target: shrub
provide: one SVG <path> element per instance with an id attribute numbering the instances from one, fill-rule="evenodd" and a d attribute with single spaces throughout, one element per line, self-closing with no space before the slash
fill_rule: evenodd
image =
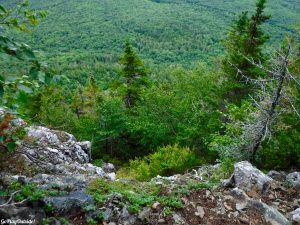
<path id="1" fill-rule="evenodd" d="M 171 175 L 177 173 L 182 173 L 191 168 L 199 165 L 201 162 L 194 152 L 190 150 L 190 149 L 186 147 L 185 148 L 179 147 L 177 144 L 172 146 L 170 145 L 163 147 L 159 148 L 158 151 L 148 156 L 141 159 L 137 159 L 130 161 L 129 168 L 119 170 L 119 176 L 125 175 L 126 176 L 132 177 L 139 180 L 147 180 L 158 175 L 165 176 Z"/>

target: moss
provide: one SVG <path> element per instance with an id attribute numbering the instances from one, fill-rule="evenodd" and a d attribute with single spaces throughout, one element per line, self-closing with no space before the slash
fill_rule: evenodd
<path id="1" fill-rule="evenodd" d="M 99 206 L 103 206 L 106 200 L 114 193 L 120 193 L 125 199 L 124 203 L 128 203 L 130 213 L 137 213 L 143 207 L 148 206 L 152 206 L 155 202 L 159 202 L 163 207 L 167 207 L 171 210 L 178 209 L 184 207 L 184 205 L 181 200 L 181 196 L 189 193 L 193 191 L 201 189 L 206 188 L 210 189 L 216 186 L 216 183 L 190 182 L 185 185 L 181 185 L 167 191 L 166 194 L 160 192 L 162 187 L 159 185 L 154 184 L 150 182 L 142 182 L 123 180 L 108 182 L 104 180 L 99 179 L 92 182 L 88 190 L 88 191 L 94 198 L 96 202 Z"/>

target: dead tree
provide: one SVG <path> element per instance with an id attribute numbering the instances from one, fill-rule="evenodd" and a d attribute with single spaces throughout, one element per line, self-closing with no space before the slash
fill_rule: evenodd
<path id="1" fill-rule="evenodd" d="M 289 81 L 295 82 L 300 86 L 300 82 L 289 71 L 289 65 L 290 59 L 293 54 L 293 49 L 291 44 L 289 43 L 287 47 L 276 52 L 275 56 L 271 61 L 269 69 L 260 64 L 255 63 L 252 59 L 245 58 L 250 62 L 265 72 L 266 76 L 259 79 L 253 79 L 244 75 L 241 70 L 233 65 L 237 70 L 238 75 L 242 76 L 243 82 L 259 87 L 258 96 L 254 97 L 250 96 L 258 110 L 252 118 L 244 126 L 242 138 L 247 141 L 248 145 L 243 147 L 248 149 L 248 157 L 253 163 L 257 153 L 262 143 L 268 135 L 271 135 L 271 128 L 279 113 L 280 107 L 280 103 L 283 98 L 287 97 L 286 92 Z M 293 110 L 300 117 L 298 112 L 290 100 L 289 101 Z"/>

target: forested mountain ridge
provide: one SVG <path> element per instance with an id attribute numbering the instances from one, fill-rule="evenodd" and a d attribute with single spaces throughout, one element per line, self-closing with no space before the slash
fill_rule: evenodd
<path id="1" fill-rule="evenodd" d="M 175 64 L 192 65 L 200 61 L 211 62 L 213 57 L 218 56 L 223 52 L 221 41 L 224 37 L 237 13 L 253 8 L 255 1 L 248 0 L 238 1 L 215 0 L 211 1 L 197 0 L 178 0 L 174 1 L 164 0 L 129 0 L 125 1 L 115 0 L 89 0 L 85 1 L 77 0 L 70 1 L 56 0 L 51 1 L 41 0 L 33 0 L 30 5 L 34 8 L 47 10 L 49 14 L 47 20 L 43 21 L 39 27 L 34 30 L 29 44 L 34 45 L 35 49 L 42 50 L 52 61 L 61 64 L 75 63 L 91 64 L 95 62 L 112 63 L 118 62 L 125 38 L 131 39 L 134 46 L 147 64 L 153 65 L 152 68 L 163 65 Z M 279 0 L 272 0 L 268 2 L 267 13 L 272 15 L 266 26 L 266 30 L 271 36 L 271 43 L 278 44 L 280 40 L 300 18 L 300 5 L 298 0 L 283 1 Z M 2 0 L 0 4 L 12 1 Z"/>

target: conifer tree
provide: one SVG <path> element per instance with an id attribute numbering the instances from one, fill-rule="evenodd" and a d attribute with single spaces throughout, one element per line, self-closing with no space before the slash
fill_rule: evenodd
<path id="1" fill-rule="evenodd" d="M 122 74 L 122 75 L 124 79 L 125 88 L 124 101 L 127 108 L 132 108 L 140 98 L 140 95 L 142 90 L 145 86 L 147 82 L 147 77 L 145 68 L 142 61 L 140 59 L 136 54 L 128 40 L 125 44 L 124 54 L 122 58 L 121 59 L 121 64 L 123 65 Z"/>
<path id="2" fill-rule="evenodd" d="M 97 85 L 94 78 L 93 77 L 89 77 L 85 86 L 83 87 L 82 85 L 78 84 L 77 90 L 73 96 L 72 101 L 72 107 L 74 111 L 78 118 L 79 118 L 83 115 L 89 114 L 91 115 L 95 115 L 97 110 L 97 108 L 100 103 L 102 97 L 101 95 L 101 91 Z"/>
<path id="3" fill-rule="evenodd" d="M 224 44 L 226 51 L 226 56 L 223 62 L 223 70 L 228 75 L 230 84 L 230 91 L 236 98 L 240 99 L 249 93 L 250 84 L 246 84 L 242 76 L 237 74 L 236 69 L 237 68 L 243 72 L 247 77 L 256 78 L 263 74 L 249 61 L 251 60 L 255 63 L 264 63 L 266 59 L 263 53 L 263 46 L 269 38 L 263 31 L 261 27 L 270 17 L 269 15 L 265 15 L 264 12 L 266 0 L 258 0 L 256 6 L 256 13 L 249 17 L 248 12 L 243 12 L 234 23 Z"/>

